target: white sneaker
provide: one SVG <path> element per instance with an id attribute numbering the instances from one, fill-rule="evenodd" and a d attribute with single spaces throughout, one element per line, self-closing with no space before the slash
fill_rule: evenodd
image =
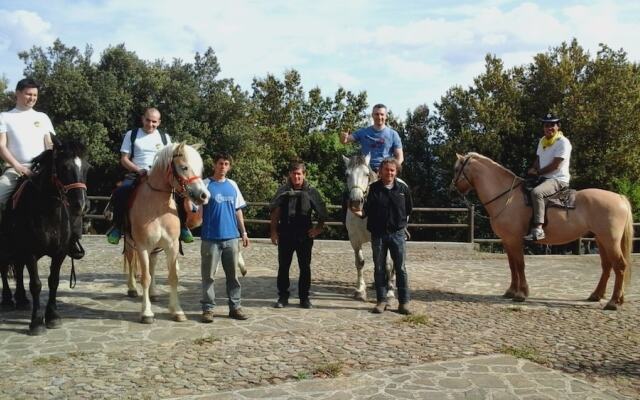
<path id="1" fill-rule="evenodd" d="M 523 237 L 524 241 L 537 241 L 542 240 L 545 238 L 545 234 L 542 228 L 533 228 L 529 234 Z"/>

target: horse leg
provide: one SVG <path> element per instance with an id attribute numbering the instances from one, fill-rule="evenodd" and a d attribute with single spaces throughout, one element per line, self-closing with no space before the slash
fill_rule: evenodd
<path id="1" fill-rule="evenodd" d="M 52 329 L 60 328 L 62 324 L 62 320 L 57 311 L 57 290 L 59 285 L 60 269 L 66 254 L 63 254 L 53 257 L 50 269 L 50 273 L 48 278 L 49 296 L 45 312 L 45 322 L 47 328 Z"/>
<path id="2" fill-rule="evenodd" d="M 523 248 L 523 244 L 520 242 L 515 242 L 511 243 L 504 243 L 504 247 L 507 252 L 512 278 L 511 286 L 507 292 L 514 289 L 512 301 L 523 302 L 529 295 L 529 290 L 525 274 L 525 268 Z"/>
<path id="3" fill-rule="evenodd" d="M 44 333 L 46 329 L 45 328 L 42 314 L 40 308 L 40 296 L 42 284 L 41 283 L 38 272 L 36 256 L 30 256 L 26 264 L 29 273 L 30 281 L 29 286 L 32 299 L 32 310 L 31 321 L 29 327 L 29 335 L 39 335 Z M 22 269 L 24 265 L 19 265 L 18 268 Z"/>
<path id="4" fill-rule="evenodd" d="M 157 257 L 159 253 L 154 251 L 150 253 L 149 258 L 150 262 L 149 263 L 149 268 L 151 279 L 149 289 L 149 293 L 150 301 L 156 304 L 159 300 L 159 296 L 157 292 L 157 289 L 155 276 L 157 261 Z"/>
<path id="5" fill-rule="evenodd" d="M 25 288 L 24 283 L 24 265 L 17 264 L 19 265 L 14 265 L 14 271 L 15 275 L 16 287 L 14 297 L 16 305 L 16 309 L 21 310 L 29 310 L 31 307 L 29 300 L 27 297 Z"/>
<path id="6" fill-rule="evenodd" d="M 352 244 L 354 252 L 355 261 L 355 265 L 357 272 L 357 286 L 354 292 L 354 298 L 359 300 L 366 301 L 367 297 L 365 280 L 364 279 L 364 270 L 365 262 L 364 257 L 362 251 L 362 244 L 357 246 Z"/>
<path id="7" fill-rule="evenodd" d="M 15 310 L 15 302 L 13 301 L 12 294 L 8 278 L 8 272 L 9 266 L 0 266 L 0 276 L 1 274 L 3 288 L 2 289 L 2 300 L 0 303 L 0 309 L 6 311 Z"/>
<path id="8" fill-rule="evenodd" d="M 136 277 L 137 267 L 138 263 L 136 258 L 136 254 L 133 249 L 125 245 L 125 252 L 123 260 L 127 274 L 127 296 L 131 298 L 137 298 L 138 294 L 136 282 Z"/>
<path id="9" fill-rule="evenodd" d="M 141 271 L 141 284 L 143 293 L 142 294 L 141 319 L 141 323 L 146 324 L 152 324 L 154 321 L 154 315 L 151 308 L 151 304 L 149 296 L 149 290 L 151 279 L 149 268 L 149 255 L 147 251 L 138 249 L 137 251 L 138 261 Z"/>
<path id="10" fill-rule="evenodd" d="M 600 278 L 596 287 L 592 293 L 587 300 L 596 302 L 601 300 L 604 296 L 606 291 L 606 287 L 609 279 L 612 267 L 609 257 L 607 254 L 606 246 L 603 245 L 597 237 L 596 239 L 598 246 L 601 263 L 601 267 L 602 271 Z"/>
<path id="11" fill-rule="evenodd" d="M 169 311 L 173 316 L 174 321 L 179 322 L 187 321 L 184 312 L 181 307 L 179 299 L 177 287 L 178 287 L 178 275 L 179 267 L 176 252 L 172 250 L 171 252 L 167 252 L 167 263 L 169 272 L 168 275 L 168 282 L 170 286 Z"/>
<path id="12" fill-rule="evenodd" d="M 615 279 L 613 291 L 611 298 L 604 308 L 606 310 L 617 310 L 617 306 L 623 304 L 624 300 L 624 290 L 625 270 L 630 267 L 618 247 L 605 252 L 608 254 L 612 254 L 614 256 L 609 257 L 609 261 L 615 273 Z"/>
<path id="13" fill-rule="evenodd" d="M 395 272 L 392 261 L 391 256 L 387 253 L 386 264 L 387 288 L 387 302 L 395 298 L 395 283 L 396 279 Z"/>
<path id="14" fill-rule="evenodd" d="M 507 252 L 508 261 L 510 272 L 511 278 L 511 282 L 509 287 L 503 295 L 504 298 L 509 298 L 513 299 L 517 290 L 518 284 L 518 276 L 515 269 L 515 262 L 513 257 L 511 253 Z"/>

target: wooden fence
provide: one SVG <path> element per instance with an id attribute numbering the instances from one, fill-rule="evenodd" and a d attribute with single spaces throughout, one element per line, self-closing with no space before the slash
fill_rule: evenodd
<path id="1" fill-rule="evenodd" d="M 417 213 L 441 212 L 461 214 L 466 214 L 467 223 L 409 223 L 410 230 L 417 229 L 430 229 L 434 228 L 451 229 L 465 229 L 467 232 L 467 242 L 481 244 L 485 243 L 492 244 L 498 244 L 502 240 L 498 238 L 474 238 L 475 222 L 475 208 L 472 204 L 469 208 L 440 208 L 416 207 L 412 210 Z M 582 250 L 582 242 L 595 242 L 594 238 L 585 237 L 579 239 L 575 242 L 576 246 L 576 253 L 580 254 Z M 248 218 L 244 220 L 246 224 L 268 224 L 271 222 L 267 219 L 254 219 Z M 110 198 L 106 196 L 88 196 L 92 202 L 96 201 L 106 203 Z M 248 206 L 268 208 L 269 203 L 264 202 L 247 202 Z M 103 214 L 87 214 L 85 218 L 101 220 L 104 218 Z M 329 221 L 325 224 L 332 226 L 339 226 L 343 223 L 339 221 Z M 329 205 L 326 207 L 330 210 L 341 209 L 340 205 Z M 640 227 L 640 223 L 634 223 L 634 228 Z M 640 240 L 634 233 L 634 242 Z"/>

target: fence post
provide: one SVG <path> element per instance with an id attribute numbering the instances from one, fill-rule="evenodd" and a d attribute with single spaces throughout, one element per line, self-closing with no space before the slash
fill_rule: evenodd
<path id="1" fill-rule="evenodd" d="M 475 206 L 471 204 L 468 208 L 469 228 L 469 243 L 474 243 L 474 210 Z"/>

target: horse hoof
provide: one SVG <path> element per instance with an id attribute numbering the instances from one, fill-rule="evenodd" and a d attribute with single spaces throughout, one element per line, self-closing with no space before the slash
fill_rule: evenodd
<path id="1" fill-rule="evenodd" d="M 353 296 L 356 300 L 366 301 L 366 295 L 364 293 L 356 291 Z"/>
<path id="2" fill-rule="evenodd" d="M 501 297 L 506 298 L 514 298 L 515 296 L 513 292 L 507 291 L 503 294 L 503 296 Z"/>
<path id="3" fill-rule="evenodd" d="M 13 303 L 13 300 L 8 300 L 10 301 L 2 301 L 0 304 L 0 310 L 3 311 L 12 311 L 16 309 L 16 305 L 14 301 Z"/>
<path id="4" fill-rule="evenodd" d="M 63 319 L 57 318 L 55 319 L 54 319 L 46 321 L 46 327 L 49 329 L 57 329 L 61 327 L 63 325 L 62 320 Z"/>
<path id="5" fill-rule="evenodd" d="M 187 320 L 186 316 L 182 313 L 178 314 L 176 314 L 173 316 L 173 320 L 176 322 L 184 322 Z"/>
<path id="6" fill-rule="evenodd" d="M 152 324 L 156 321 L 155 320 L 153 316 L 143 316 L 142 318 L 141 316 L 141 321 L 139 321 L 143 324 Z"/>
<path id="7" fill-rule="evenodd" d="M 520 295 L 514 295 L 512 299 L 515 302 L 523 302 L 527 299 L 524 296 Z"/>
<path id="8" fill-rule="evenodd" d="M 597 302 L 601 300 L 601 297 L 596 296 L 595 294 L 591 294 L 587 299 L 586 301 L 593 302 Z"/>
<path id="9" fill-rule="evenodd" d="M 607 310 L 616 311 L 618 308 L 617 304 L 613 303 L 607 303 L 604 308 L 604 310 Z"/>
<path id="10" fill-rule="evenodd" d="M 130 298 L 137 298 L 138 296 L 138 294 L 136 290 L 128 290 L 127 292 L 127 296 Z"/>
<path id="11" fill-rule="evenodd" d="M 45 326 L 40 324 L 35 326 L 30 326 L 28 333 L 28 335 L 33 336 L 38 336 L 44 334 L 46 331 Z"/>
<path id="12" fill-rule="evenodd" d="M 159 301 L 159 296 L 157 295 L 153 295 L 149 297 L 150 301 L 155 303 Z"/>

